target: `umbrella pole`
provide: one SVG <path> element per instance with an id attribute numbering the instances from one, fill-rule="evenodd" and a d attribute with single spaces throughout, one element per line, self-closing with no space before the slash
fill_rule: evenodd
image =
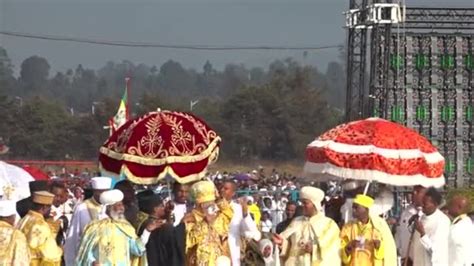
<path id="1" fill-rule="evenodd" d="M 368 181 L 365 186 L 364 191 L 364 195 L 366 195 L 368 191 L 371 181 Z"/>
<path id="2" fill-rule="evenodd" d="M 168 192 L 168 197 L 171 201 L 172 200 L 171 195 L 172 197 L 171 190 L 171 184 L 170 179 L 167 179 L 167 184 L 168 190 L 167 188 Z"/>

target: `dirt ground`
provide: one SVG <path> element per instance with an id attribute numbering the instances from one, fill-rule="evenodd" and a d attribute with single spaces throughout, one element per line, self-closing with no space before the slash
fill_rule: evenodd
<path id="1" fill-rule="evenodd" d="M 301 176 L 303 169 L 304 161 L 281 161 L 277 162 L 273 161 L 248 161 L 244 162 L 228 161 L 224 161 L 220 160 L 214 164 L 209 167 L 209 172 L 214 173 L 218 170 L 221 174 L 225 171 L 230 172 L 248 172 L 254 170 L 258 170 L 260 166 L 264 168 L 265 174 L 271 174 L 272 170 L 275 169 L 281 174 L 285 173 L 296 176 Z"/>

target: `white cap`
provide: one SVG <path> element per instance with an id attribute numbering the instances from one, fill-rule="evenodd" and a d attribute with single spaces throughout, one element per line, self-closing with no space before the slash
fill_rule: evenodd
<path id="1" fill-rule="evenodd" d="M 119 202 L 123 200 L 124 195 L 123 194 L 120 190 L 116 189 L 112 190 L 111 190 L 103 192 L 100 196 L 100 203 L 104 205 L 112 205 Z"/>
<path id="2" fill-rule="evenodd" d="M 111 189 L 112 179 L 107 177 L 95 177 L 91 179 L 91 184 L 93 189 L 98 190 L 104 190 Z"/>
<path id="3" fill-rule="evenodd" d="M 0 201 L 0 217 L 8 217 L 16 214 L 16 203 L 13 201 L 7 200 L 4 200 Z"/>

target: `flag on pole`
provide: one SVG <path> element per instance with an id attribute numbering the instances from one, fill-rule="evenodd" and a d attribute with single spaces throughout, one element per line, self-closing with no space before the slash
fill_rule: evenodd
<path id="1" fill-rule="evenodd" d="M 125 85 L 125 90 L 121 100 L 120 103 L 118 110 L 115 116 L 110 119 L 109 122 L 110 134 L 111 134 L 121 126 L 126 123 L 129 119 L 128 93 L 130 77 L 129 79 L 128 76 L 125 80 L 126 86 Z"/>

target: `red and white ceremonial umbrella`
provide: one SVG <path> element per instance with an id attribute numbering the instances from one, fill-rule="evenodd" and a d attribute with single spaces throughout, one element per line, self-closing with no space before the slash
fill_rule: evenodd
<path id="1" fill-rule="evenodd" d="M 135 184 L 154 184 L 163 179 L 174 179 L 182 184 L 198 180 L 205 176 L 208 165 L 218 160 L 220 137 L 204 121 L 189 113 L 166 111 L 149 112 L 141 117 L 128 121 L 113 133 L 100 149 L 99 160 L 101 171 L 107 174 L 118 176 L 124 176 Z"/>
<path id="2" fill-rule="evenodd" d="M 306 153 L 306 161 L 304 169 L 306 173 L 322 175 L 345 179 L 354 179 L 380 182 L 386 184 L 398 186 L 412 186 L 416 185 L 440 187 L 446 183 L 443 175 L 445 162 L 444 158 L 428 140 L 415 131 L 399 124 L 378 118 L 370 118 L 344 124 L 330 130 L 323 134 L 307 146 Z"/>

